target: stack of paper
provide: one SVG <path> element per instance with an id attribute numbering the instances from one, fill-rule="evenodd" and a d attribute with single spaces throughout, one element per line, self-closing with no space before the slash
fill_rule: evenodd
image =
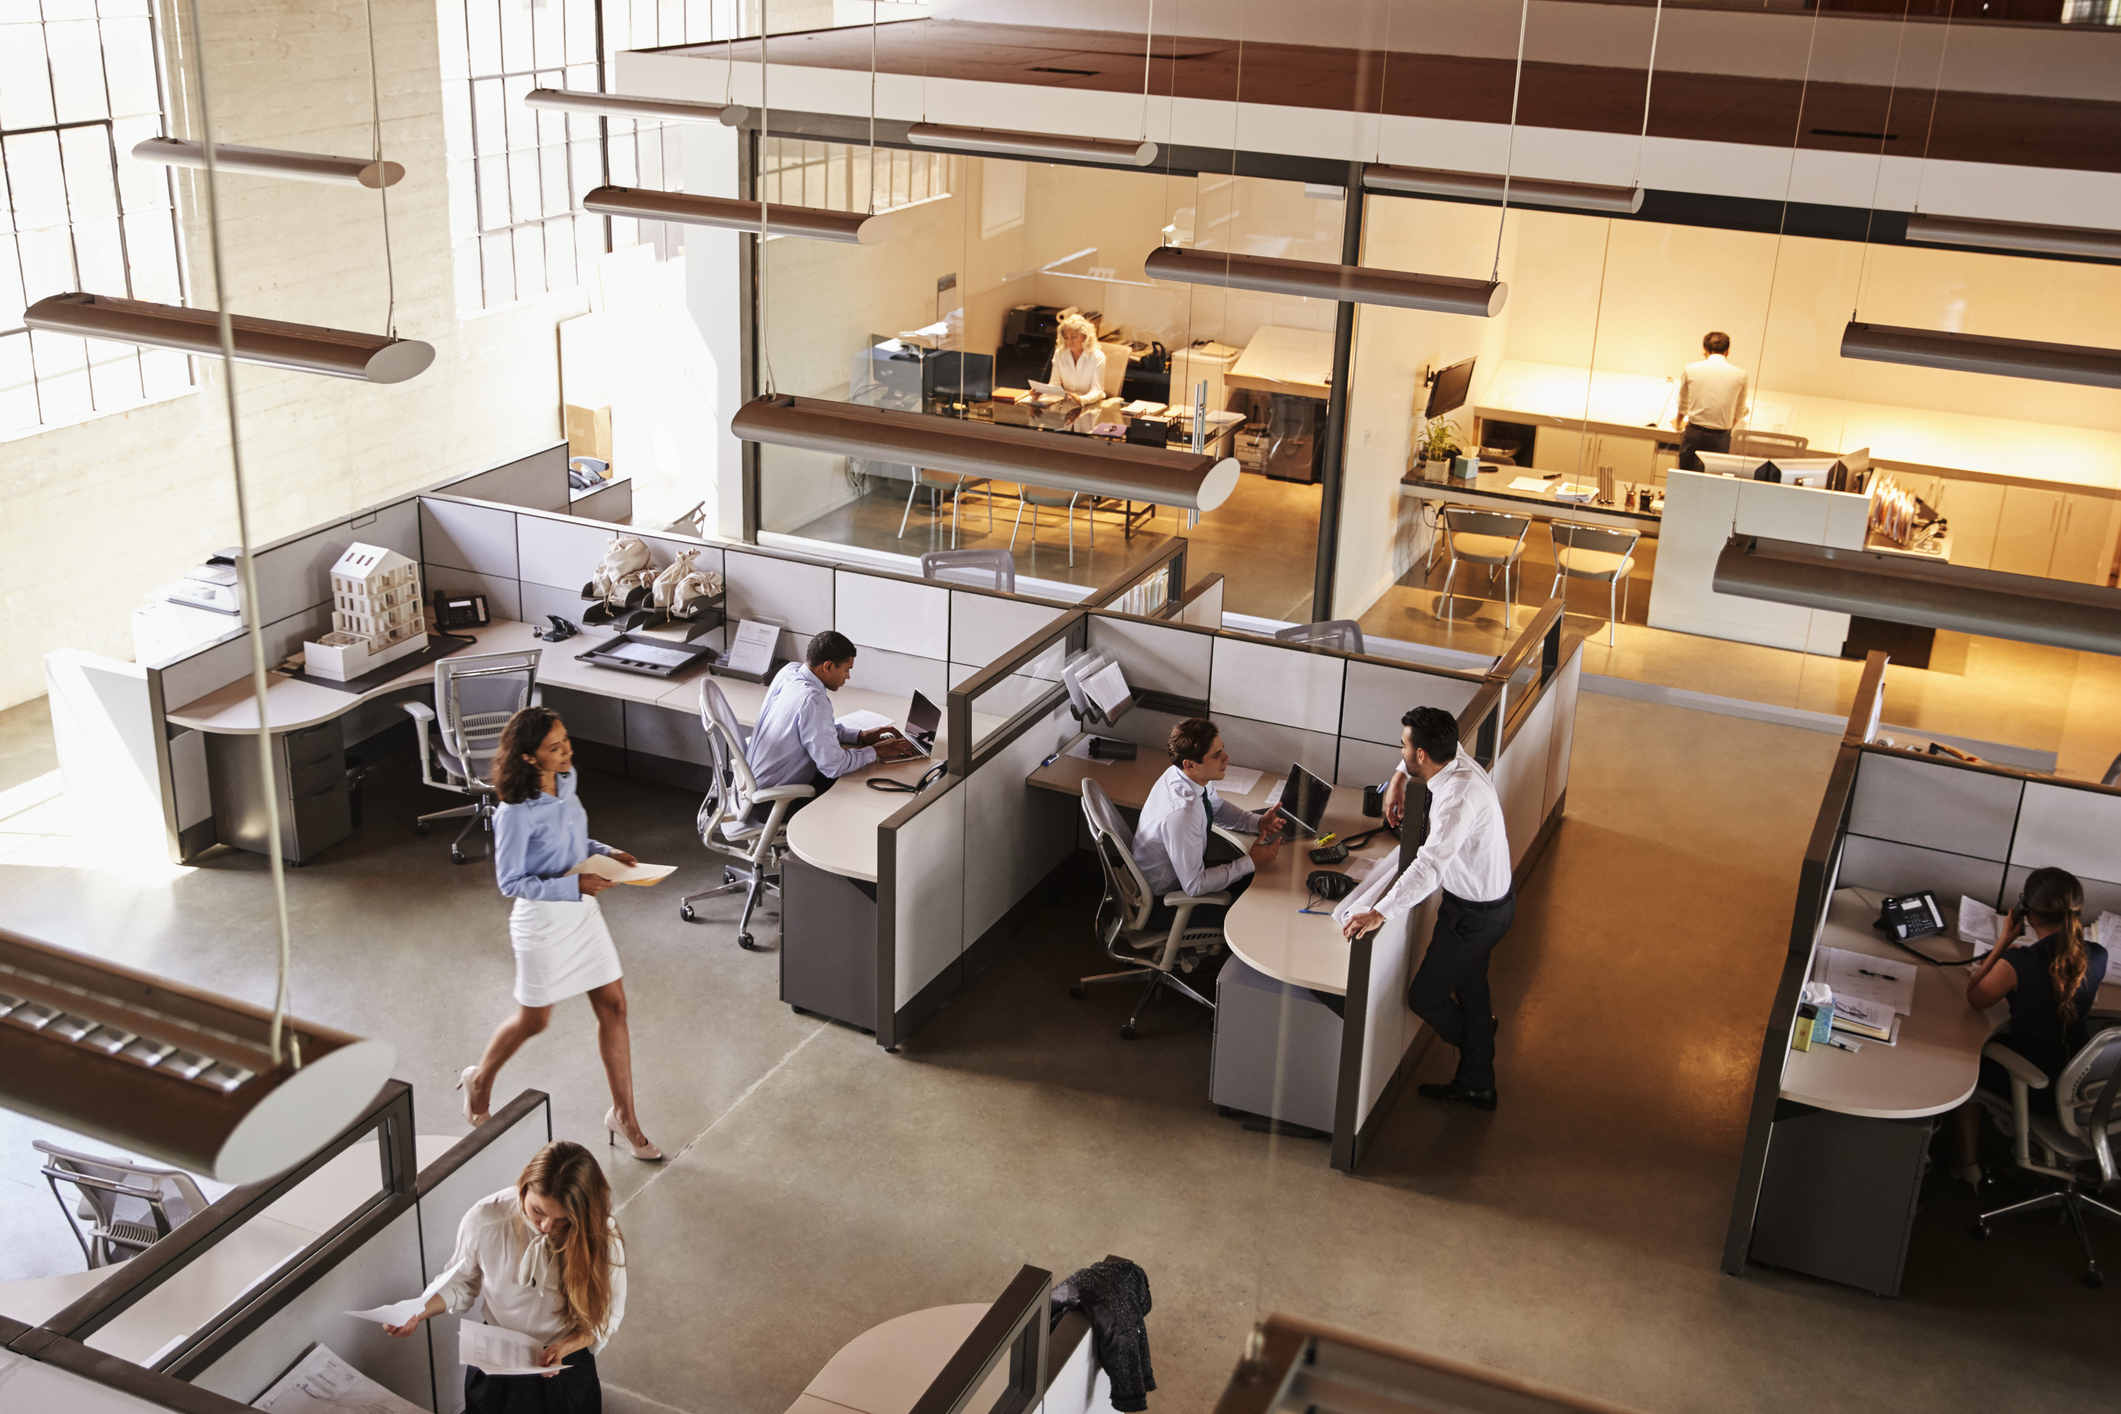
<path id="1" fill-rule="evenodd" d="M 1892 1043 L 1897 1019 L 1894 1009 L 1883 1003 L 1845 995 L 1837 989 L 1834 997 L 1833 1030 L 1849 1032 L 1864 1038 Z"/>
<path id="2" fill-rule="evenodd" d="M 676 866 L 647 864 L 623 865 L 608 855 L 592 855 L 567 872 L 571 875 L 595 874 L 616 883 L 642 885 L 653 885 L 673 873 Z"/>
<path id="3" fill-rule="evenodd" d="M 1251 793 L 1257 786 L 1262 773 L 1256 769 L 1232 765 L 1226 768 L 1224 779 L 1219 783 L 1219 793 L 1226 795 L 1245 795 Z"/>
<path id="4" fill-rule="evenodd" d="M 1996 941 L 1999 917 L 1996 911 L 1980 901 L 1961 895 L 1958 908 L 1957 931 L 1960 940 L 1976 945 L 1976 957 L 1986 952 Z"/>
<path id="5" fill-rule="evenodd" d="M 537 1357 L 541 1346 L 529 1336 L 509 1329 L 492 1326 L 466 1319 L 460 1323 L 459 1361 L 463 1366 L 479 1368 L 488 1375 L 543 1375 L 548 1367 L 538 1364 Z"/>
<path id="6" fill-rule="evenodd" d="M 1851 999 L 1881 1005 L 1901 1014 L 1911 1011 L 1917 966 L 1911 963 L 1822 946 L 1819 950 L 1819 979 L 1831 986 L 1838 1018 L 1841 1007 Z"/>
<path id="7" fill-rule="evenodd" d="M 2092 931 L 2092 938 L 2111 951 L 2121 947 L 2121 914 L 2103 910 Z"/>

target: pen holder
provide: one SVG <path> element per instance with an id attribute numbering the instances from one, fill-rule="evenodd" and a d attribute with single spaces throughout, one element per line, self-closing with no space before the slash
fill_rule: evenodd
<path id="1" fill-rule="evenodd" d="M 1368 786 L 1363 789 L 1361 804 L 1361 814 L 1368 818 L 1382 819 L 1383 809 L 1384 788 L 1379 786 Z"/>

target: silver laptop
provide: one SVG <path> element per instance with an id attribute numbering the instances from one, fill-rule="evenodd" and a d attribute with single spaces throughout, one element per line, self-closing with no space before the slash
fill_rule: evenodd
<path id="1" fill-rule="evenodd" d="M 914 745 L 918 757 L 931 757 L 941 722 L 941 709 L 923 694 L 914 692 L 908 715 L 900 729 L 906 740 Z"/>

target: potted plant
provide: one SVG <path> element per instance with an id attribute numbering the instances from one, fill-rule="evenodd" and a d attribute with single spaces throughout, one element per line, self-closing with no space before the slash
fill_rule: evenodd
<path id="1" fill-rule="evenodd" d="M 1438 418 L 1428 422 L 1416 447 L 1421 462 L 1445 466 L 1462 451 L 1459 428 L 1455 422 Z"/>

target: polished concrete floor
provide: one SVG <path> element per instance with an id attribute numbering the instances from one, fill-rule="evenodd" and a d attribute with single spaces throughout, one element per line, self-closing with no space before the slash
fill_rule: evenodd
<path id="1" fill-rule="evenodd" d="M 856 1032 L 794 1015 L 777 1001 L 776 955 L 734 947 L 734 900 L 710 901 L 701 926 L 677 920 L 674 893 L 704 877 L 686 793 L 597 776 L 582 791 L 600 837 L 686 869 L 661 888 L 617 891 L 608 910 L 627 968 L 644 1121 L 670 1162 L 609 1161 L 635 1256 L 627 1324 L 601 1361 L 612 1409 L 778 1414 L 839 1345 L 881 1320 L 928 1305 L 988 1298 L 1026 1261 L 1064 1273 L 1112 1251 L 1142 1262 L 1154 1285 L 1155 1410 L 1211 1408 L 1256 1314 L 1287 1309 L 1653 1411 L 2065 1410 L 2112 1407 L 2114 1293 L 2083 1289 L 2066 1229 L 2028 1221 L 1977 1245 L 1963 1231 L 1972 1200 L 1939 1178 L 1925 1195 L 1902 1297 L 1894 1302 L 1768 1270 L 1734 1280 L 1717 1270 L 1767 997 L 1785 944 L 1796 870 L 1834 745 L 1828 735 L 1592 694 L 1582 698 L 1566 820 L 1537 867 L 1495 965 L 1503 1108 L 1487 1116 L 1403 1097 L 1358 1176 L 1334 1173 L 1321 1143 L 1248 1133 L 1208 1105 L 1209 1018 L 1160 1001 L 1133 1044 L 1115 1035 L 1132 997 L 1113 990 L 1071 1003 L 1066 983 L 1100 967 L 1083 892 L 1058 889 L 998 960 L 893 1057 Z M 425 1132 L 462 1133 L 448 1084 L 509 1004 L 505 909 L 484 866 L 451 867 L 444 841 L 411 833 L 424 794 L 402 760 L 370 778 L 360 834 L 291 877 L 296 1011 L 395 1042 Z M 223 852 L 188 871 L 102 854 L 42 772 L 0 802 L 0 914 L 16 929 L 261 1001 L 271 996 L 273 946 L 261 859 Z M 594 1143 L 605 1098 L 586 1004 L 573 1003 L 509 1066 L 500 1088 L 549 1090 L 558 1133 Z M 28 1159 L 34 1125 L 0 1114 L 0 1279 L 80 1261 Z M 0 713 L 0 758 L 34 765 L 38 722 Z M 1439 1046 L 1423 1076 L 1449 1071 Z"/>

